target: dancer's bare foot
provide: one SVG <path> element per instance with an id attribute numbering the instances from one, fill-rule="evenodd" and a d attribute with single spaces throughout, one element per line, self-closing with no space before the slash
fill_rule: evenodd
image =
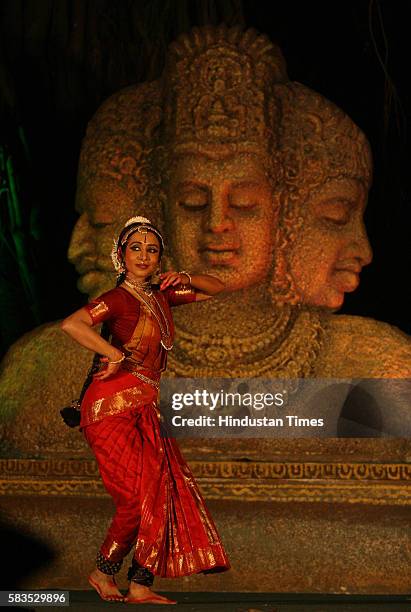
<path id="1" fill-rule="evenodd" d="M 136 582 L 130 582 L 129 589 L 124 599 L 124 603 L 131 603 L 135 604 L 144 603 L 149 604 L 174 604 L 178 603 L 174 600 L 171 600 L 158 594 L 153 592 L 149 587 L 135 583 Z"/>
<path id="2" fill-rule="evenodd" d="M 124 599 L 123 595 L 119 590 L 115 582 L 114 577 L 106 574 L 97 569 L 96 569 L 89 575 L 88 580 L 90 584 L 97 592 L 103 600 L 108 601 L 123 601 Z"/>

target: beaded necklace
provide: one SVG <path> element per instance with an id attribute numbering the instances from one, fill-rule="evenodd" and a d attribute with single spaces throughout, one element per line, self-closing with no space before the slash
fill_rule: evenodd
<path id="1" fill-rule="evenodd" d="M 130 288 L 136 290 L 136 291 L 141 290 L 149 296 L 151 296 L 153 292 L 151 288 L 151 284 L 150 281 L 144 281 L 139 283 L 130 279 L 130 278 L 125 277 L 127 278 L 123 281 L 125 285 L 126 285 Z"/>
<path id="2" fill-rule="evenodd" d="M 169 351 L 173 348 L 173 344 L 169 325 L 167 316 L 155 294 L 152 290 L 148 292 L 140 285 L 131 282 L 126 279 L 124 282 L 132 291 L 139 300 L 144 304 L 155 319 L 159 326 L 161 338 L 161 344 L 165 350 Z M 161 312 L 161 317 L 157 314 Z"/>

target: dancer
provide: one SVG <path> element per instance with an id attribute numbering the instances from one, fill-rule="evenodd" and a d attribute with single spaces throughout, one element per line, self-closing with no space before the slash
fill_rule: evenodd
<path id="1" fill-rule="evenodd" d="M 162 234 L 145 217 L 134 217 L 128 220 L 115 243 L 112 254 L 113 263 L 118 273 L 117 287 L 103 294 L 64 320 L 61 328 L 83 346 L 98 354 L 104 367 L 95 374 L 81 401 L 81 428 L 95 455 L 105 488 L 114 500 L 116 511 L 105 539 L 97 556 L 96 569 L 89 575 L 89 582 L 104 600 L 132 603 L 177 603 L 151 591 L 154 576 L 176 577 L 198 573 L 222 572 L 231 567 L 215 526 L 192 474 L 180 452 L 176 441 L 165 434 L 158 405 L 158 392 L 161 373 L 166 369 L 167 352 L 172 349 L 174 330 L 171 307 L 207 299 L 223 290 L 225 285 L 215 277 L 178 272 L 158 273 L 164 246 Z M 114 577 L 121 567 L 123 559 L 133 547 L 135 552 L 128 572 L 129 588 L 125 598 L 118 589 Z M 111 337 L 110 342 L 91 328 L 102 322 Z M 160 286 L 155 280 L 159 274 Z"/>

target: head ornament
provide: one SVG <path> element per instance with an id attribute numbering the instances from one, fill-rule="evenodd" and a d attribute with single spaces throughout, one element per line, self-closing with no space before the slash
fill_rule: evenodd
<path id="1" fill-rule="evenodd" d="M 194 28 L 190 33 L 181 35 L 179 39 L 171 45 L 166 70 L 166 87 L 165 120 L 166 138 L 175 150 L 185 152 L 204 146 L 224 145 L 238 150 L 265 151 L 274 137 L 273 126 L 276 122 L 276 110 L 272 92 L 275 84 L 287 81 L 286 67 L 280 49 L 265 36 L 252 29 L 244 31 L 239 27 L 228 28 L 222 25 L 215 27 Z"/>
<path id="2" fill-rule="evenodd" d="M 128 226 L 137 223 L 143 223 L 151 225 L 151 221 L 147 218 L 142 216 L 134 216 L 136 217 L 132 217 L 126 221 L 126 222 L 123 229 Z"/>

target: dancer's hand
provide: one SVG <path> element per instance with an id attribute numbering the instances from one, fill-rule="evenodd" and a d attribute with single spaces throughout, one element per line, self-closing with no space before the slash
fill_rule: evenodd
<path id="1" fill-rule="evenodd" d="M 187 276 L 185 273 L 181 273 L 174 271 L 169 271 L 164 273 L 160 274 L 160 277 L 162 281 L 160 286 L 160 290 L 163 290 L 170 286 L 176 286 L 180 284 L 189 284 Z"/>
<path id="2" fill-rule="evenodd" d="M 109 357 L 104 357 L 99 360 L 103 365 L 107 363 L 107 367 L 94 374 L 93 378 L 97 380 L 103 380 L 108 378 L 113 375 L 119 370 L 121 363 L 110 363 Z"/>

